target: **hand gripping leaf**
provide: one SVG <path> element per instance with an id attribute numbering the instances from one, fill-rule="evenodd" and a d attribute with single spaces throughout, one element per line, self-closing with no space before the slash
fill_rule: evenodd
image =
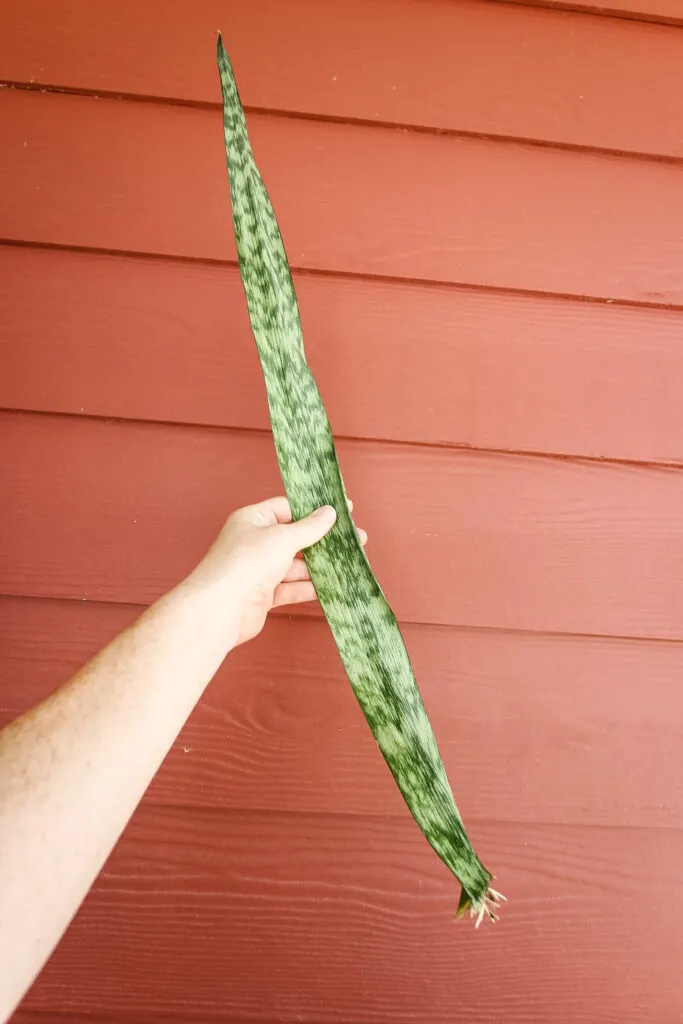
<path id="1" fill-rule="evenodd" d="M 470 909 L 479 923 L 485 914 L 494 919 L 499 896 L 489 885 L 492 876 L 481 864 L 466 835 L 396 619 L 369 565 L 350 516 L 330 425 L 315 381 L 306 361 L 295 292 L 279 228 L 265 187 L 252 155 L 245 119 L 231 65 L 219 35 L 218 63 L 223 95 L 225 140 L 233 215 L 240 270 L 265 381 L 277 458 L 294 517 L 299 519 L 325 503 L 336 507 L 337 521 L 329 535 L 304 553 L 310 574 L 352 686 L 371 729 L 406 802 L 426 838 L 463 886 L 458 914 Z"/>

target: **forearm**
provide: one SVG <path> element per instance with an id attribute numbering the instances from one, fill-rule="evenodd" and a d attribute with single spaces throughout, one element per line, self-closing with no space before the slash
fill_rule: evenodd
<path id="1" fill-rule="evenodd" d="M 187 718 L 230 648 L 259 634 L 270 608 L 314 599 L 315 592 L 303 561 L 294 556 L 318 541 L 334 526 L 335 510 L 327 506 L 294 523 L 287 498 L 279 497 L 240 509 L 230 517 L 206 556 L 186 581 L 163 598 L 44 703 L 0 733 L 0 1024 L 6 1020 L 45 962 L 79 906 Z"/>
<path id="2" fill-rule="evenodd" d="M 194 575 L 151 608 L 44 703 L 0 732 L 0 1021 L 5 1021 L 44 963 L 87 892 L 187 718 L 234 641 L 235 601 L 228 581 L 197 582 Z"/>

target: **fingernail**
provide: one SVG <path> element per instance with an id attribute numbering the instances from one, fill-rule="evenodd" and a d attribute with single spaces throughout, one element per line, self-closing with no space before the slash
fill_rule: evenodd
<path id="1" fill-rule="evenodd" d="M 331 505 L 326 505 L 321 507 L 317 510 L 315 514 L 321 516 L 329 516 L 330 512 L 336 516 L 336 510 Z"/>

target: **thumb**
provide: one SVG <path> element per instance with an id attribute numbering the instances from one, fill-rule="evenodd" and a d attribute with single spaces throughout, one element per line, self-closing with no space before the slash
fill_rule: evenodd
<path id="1" fill-rule="evenodd" d="M 308 516 L 293 523 L 289 526 L 290 535 L 294 542 L 296 551 L 312 546 L 329 532 L 336 520 L 336 510 L 331 506 L 323 506 Z"/>

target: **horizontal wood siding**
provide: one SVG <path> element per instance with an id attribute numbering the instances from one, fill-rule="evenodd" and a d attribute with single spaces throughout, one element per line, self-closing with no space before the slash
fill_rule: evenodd
<path id="1" fill-rule="evenodd" d="M 683 312 L 554 298 L 345 276 L 300 273 L 295 275 L 310 359 L 338 436 L 683 464 Z M 0 246 L 0 302 L 4 320 L 0 333 L 0 406 L 5 408 L 255 429 L 269 429 L 262 381 L 237 268 L 184 261 L 129 258 L 61 250 Z M 230 345 L 221 327 L 230 323 Z"/>
<path id="2" fill-rule="evenodd" d="M 678 869 L 683 853 L 681 831 L 607 830 L 500 824 L 478 827 L 481 848 L 489 860 L 505 860 L 511 907 L 504 928 L 491 929 L 476 941 L 455 923 L 458 895 L 449 876 L 410 820 L 348 819 L 341 815 L 297 816 L 253 812 L 216 814 L 199 809 L 162 809 L 146 803 L 129 827 L 127 836 L 106 867 L 86 907 L 29 1000 L 29 1007 L 68 1005 L 78 1012 L 151 1010 L 201 1012 L 215 1020 L 269 1010 L 273 1021 L 366 1024 L 391 1020 L 444 1024 L 471 1019 L 480 1024 L 498 1019 L 503 1002 L 507 1020 L 546 1024 L 551 999 L 569 1024 L 586 1021 L 585 997 L 591 1000 L 593 1020 L 674 1020 L 680 1006 L 679 949 L 658 940 L 662 930 L 674 934 L 683 887 Z M 665 878 L 669 892 L 656 917 L 643 893 L 654 892 Z M 150 968 L 157 977 L 153 1003 L 149 1003 Z"/>
<path id="3" fill-rule="evenodd" d="M 155 4 L 140 4 L 133 0 L 101 0 L 96 19 L 87 0 L 27 0 L 6 7 L 0 23 L 0 72 L 5 80 L 217 106 L 216 73 L 206 54 L 207 42 L 221 26 L 229 45 L 245 103 L 250 107 L 334 118 L 384 122 L 465 133 L 505 136 L 671 157 L 683 155 L 683 95 L 680 84 L 683 43 L 680 33 L 614 18 L 596 18 L 472 0 L 356 0 L 330 5 L 322 18 L 317 0 L 256 0 L 226 7 L 222 0 L 167 4 L 161 19 Z M 631 0 L 632 9 L 651 7 L 649 13 L 683 17 L 679 0 Z"/>
<path id="4" fill-rule="evenodd" d="M 400 619 L 458 801 L 477 847 L 511 901 L 499 926 L 476 933 L 453 919 L 459 891 L 408 816 L 350 690 L 326 625 L 315 607 L 273 615 L 262 637 L 229 657 L 185 727 L 67 936 L 15 1018 L 15 1024 L 295 1024 L 585 1024 L 664 1024 L 682 1016 L 681 947 L 683 587 L 683 18 L 677 0 L 511 3 L 489 0 L 355 0 L 323 7 L 311 0 L 153 3 L 26 0 L 0 11 L 0 191 L 0 726 L 40 700 L 195 564 L 232 508 L 280 491 L 261 377 L 235 261 L 213 49 L 219 26 L 233 55 L 256 149 L 293 263 L 310 359 L 328 407 L 358 519 L 370 531 L 369 556 Z"/>
<path id="5" fill-rule="evenodd" d="M 683 471 L 672 469 L 447 450 L 432 447 L 341 441 L 339 450 L 349 491 L 370 534 L 369 556 L 402 621 L 683 640 Z M 258 499 L 281 490 L 271 438 L 264 432 L 98 421 L 20 413 L 0 413 L 0 457 L 6 478 L 0 501 L 12 517 L 0 539 L 6 593 L 141 603 L 159 596 L 191 568 L 208 547 L 228 510 L 247 495 Z"/>
<path id="6" fill-rule="evenodd" d="M 406 625 L 405 638 L 466 818 L 568 825 L 683 827 L 683 775 L 680 765 L 683 723 L 673 715 L 683 673 L 683 644 L 536 635 Z M 152 786 L 151 797 L 157 803 L 181 808 L 190 804 L 211 808 L 404 817 L 403 804 L 349 688 L 327 628 L 321 621 L 276 619 L 269 623 L 261 642 L 236 650 L 200 703 Z M 136 607 L 84 602 L 0 598 L 0 654 L 4 668 L 4 685 L 0 693 L 0 724 L 39 701 L 135 617 Z M 640 700 L 644 677 L 648 682 L 649 703 Z"/>
<path id="7" fill-rule="evenodd" d="M 292 264 L 299 268 L 534 291 L 654 304 L 683 305 L 683 192 L 679 165 L 505 142 L 257 114 L 250 119 L 255 150 L 278 212 Z M 5 200 L 0 223 L 0 238 L 222 261 L 235 258 L 219 111 L 7 89 L 0 99 L 0 128 L 10 160 L 0 166 L 0 184 Z"/>

